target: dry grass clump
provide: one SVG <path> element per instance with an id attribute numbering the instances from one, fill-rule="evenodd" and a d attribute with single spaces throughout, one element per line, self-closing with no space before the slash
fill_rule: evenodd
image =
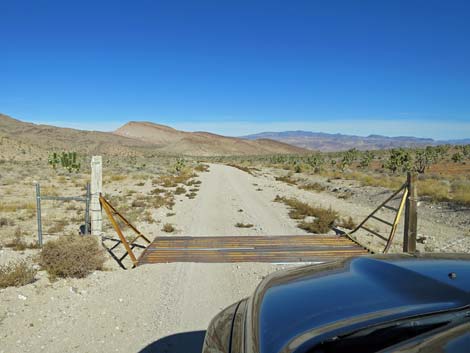
<path id="1" fill-rule="evenodd" d="M 330 208 L 326 209 L 324 208 L 311 206 L 294 198 L 281 197 L 277 195 L 274 201 L 277 202 L 282 202 L 291 208 L 289 214 L 290 218 L 298 220 L 303 220 L 299 223 L 298 227 L 312 233 L 320 234 L 328 232 L 333 226 L 338 216 L 337 212 Z M 306 216 L 316 218 L 312 221 L 305 221 Z"/>
<path id="2" fill-rule="evenodd" d="M 48 227 L 47 232 L 47 233 L 51 234 L 60 233 L 64 231 L 65 227 L 68 223 L 66 220 L 56 220 L 52 226 Z"/>
<path id="3" fill-rule="evenodd" d="M 451 187 L 451 189 L 453 196 L 453 200 L 458 203 L 466 205 L 470 205 L 470 182 L 468 181 L 458 181 L 454 183 L 453 183 Z"/>
<path id="4" fill-rule="evenodd" d="M 208 172 L 209 170 L 209 165 L 205 164 L 198 164 L 194 169 L 196 170 L 194 171 L 203 172 Z"/>
<path id="5" fill-rule="evenodd" d="M 275 177 L 276 182 L 277 181 L 280 181 L 286 183 L 290 185 L 297 185 L 297 181 L 291 178 L 291 176 L 287 176 L 289 175 L 285 176 Z"/>
<path id="6" fill-rule="evenodd" d="M 176 230 L 174 226 L 173 225 L 169 223 L 165 223 L 163 227 L 162 226 L 162 231 L 166 232 L 167 233 L 171 233 L 175 231 Z"/>
<path id="7" fill-rule="evenodd" d="M 125 180 L 128 177 L 125 175 L 110 175 L 104 180 L 107 182 L 116 182 Z"/>
<path id="8" fill-rule="evenodd" d="M 186 193 L 186 189 L 183 187 L 180 186 L 176 188 L 174 193 L 177 195 L 180 195 Z"/>
<path id="9" fill-rule="evenodd" d="M 197 195 L 197 193 L 193 192 L 189 192 L 191 193 L 187 193 L 185 196 L 189 199 L 194 199 Z"/>
<path id="10" fill-rule="evenodd" d="M 189 181 L 184 185 L 189 186 L 199 186 L 202 182 L 199 180 L 191 180 Z"/>
<path id="11" fill-rule="evenodd" d="M 315 183 L 310 183 L 299 186 L 300 189 L 311 191 L 316 191 L 320 192 L 325 190 L 327 188 L 321 184 L 317 182 L 313 182 Z"/>
<path id="12" fill-rule="evenodd" d="M 58 239 L 45 243 L 40 255 L 40 264 L 49 274 L 52 279 L 59 277 L 70 277 L 81 278 L 85 277 L 92 272 L 96 270 L 101 270 L 105 261 L 105 257 L 103 251 L 96 238 L 89 236 L 63 236 Z"/>
<path id="13" fill-rule="evenodd" d="M 240 228 L 251 228 L 255 225 L 251 224 L 247 224 L 239 222 L 235 224 L 235 227 Z"/>
<path id="14" fill-rule="evenodd" d="M 431 198 L 431 200 L 436 202 L 441 201 L 446 201 L 450 199 L 450 188 L 449 183 L 440 180 L 430 179 L 424 179 L 418 181 L 417 191 L 418 189 L 418 195 L 423 196 L 427 196 Z"/>
<path id="15" fill-rule="evenodd" d="M 160 188 L 155 188 L 151 190 L 150 193 L 155 195 L 159 194 L 167 192 L 165 191 L 167 190 Z"/>
<path id="16" fill-rule="evenodd" d="M 230 164 L 226 164 L 226 165 L 243 171 L 251 175 L 253 175 L 253 171 L 259 171 L 259 169 L 252 167 L 248 167 L 240 165 L 234 164 L 228 163 Z"/>
<path id="17" fill-rule="evenodd" d="M 34 269 L 24 261 L 19 261 L 0 266 L 0 288 L 4 288 L 13 286 L 17 287 L 25 285 L 34 282 L 37 271 Z"/>
<path id="18" fill-rule="evenodd" d="M 146 204 L 145 199 L 139 198 L 141 199 L 136 199 L 132 201 L 131 206 L 134 207 L 146 207 Z"/>
<path id="19" fill-rule="evenodd" d="M 175 187 L 179 186 L 178 185 L 178 184 L 182 184 L 189 185 L 188 182 L 193 178 L 197 176 L 191 169 L 185 169 L 183 170 L 177 174 L 173 175 L 168 175 L 160 176 L 159 179 L 155 179 L 153 182 L 154 184 L 158 184 L 166 188 Z"/>
<path id="20" fill-rule="evenodd" d="M 13 226 L 15 224 L 13 220 L 3 217 L 1 218 L 0 219 L 0 227 L 9 226 Z"/>
<path id="21" fill-rule="evenodd" d="M 38 247 L 37 243 L 31 242 L 33 243 L 29 243 L 24 240 L 20 227 L 15 230 L 15 237 L 9 242 L 5 244 L 5 247 L 10 248 L 16 251 L 23 251 L 27 249 L 34 249 L 38 248 Z"/>
<path id="22" fill-rule="evenodd" d="M 166 207 L 171 210 L 175 204 L 174 198 L 172 194 L 170 193 L 166 193 L 162 196 L 163 195 L 157 195 L 152 197 L 150 203 L 151 206 L 155 208 Z"/>
<path id="23" fill-rule="evenodd" d="M 357 226 L 352 217 L 348 217 L 350 218 L 345 218 L 341 219 L 341 220 L 338 225 L 339 226 L 346 229 L 352 230 L 356 228 Z"/>
<path id="24" fill-rule="evenodd" d="M 10 213 L 11 212 L 17 212 L 21 210 L 35 210 L 36 208 L 36 204 L 31 202 L 32 203 L 26 202 L 27 203 L 16 202 L 12 202 L 10 203 L 0 203 L 0 212 Z"/>
<path id="25" fill-rule="evenodd" d="M 155 221 L 153 217 L 151 212 L 148 210 L 146 210 L 142 215 L 142 220 L 146 222 L 147 223 L 151 224 L 155 223 Z"/>

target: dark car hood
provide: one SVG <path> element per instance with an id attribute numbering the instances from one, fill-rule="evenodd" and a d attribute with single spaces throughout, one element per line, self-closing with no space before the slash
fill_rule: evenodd
<path id="1" fill-rule="evenodd" d="M 466 256 L 399 256 L 362 257 L 331 264 L 308 266 L 272 274 L 260 283 L 248 306 L 249 316 L 247 331 L 251 333 L 247 343 L 251 351 L 260 353 L 289 352 L 295 351 L 307 341 L 320 340 L 339 334 L 390 320 L 464 307 L 470 304 L 470 257 Z M 456 278 L 451 279 L 450 272 L 456 273 Z"/>

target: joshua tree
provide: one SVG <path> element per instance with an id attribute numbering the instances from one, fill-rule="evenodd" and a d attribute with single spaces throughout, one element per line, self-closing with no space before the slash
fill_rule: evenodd
<path id="1" fill-rule="evenodd" d="M 433 147 L 429 146 L 425 148 L 427 149 L 421 150 L 417 150 L 415 154 L 414 168 L 418 173 L 423 174 L 428 167 L 437 161 L 438 155 L 436 151 Z"/>
<path id="2" fill-rule="evenodd" d="M 390 170 L 392 173 L 396 173 L 398 171 L 404 172 L 412 170 L 412 159 L 409 151 L 402 148 L 398 149 L 394 149 L 390 150 L 390 155 L 388 160 L 384 163 L 383 167 Z"/>

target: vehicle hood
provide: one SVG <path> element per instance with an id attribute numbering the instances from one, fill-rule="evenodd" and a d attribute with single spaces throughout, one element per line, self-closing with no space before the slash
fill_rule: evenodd
<path id="1" fill-rule="evenodd" d="M 250 335 L 247 342 L 250 351 L 264 353 L 301 351 L 304 344 L 308 341 L 310 346 L 314 340 L 320 341 L 326 338 L 390 320 L 465 307 L 470 304 L 470 256 L 460 256 L 438 255 L 429 256 L 389 255 L 387 256 L 361 257 L 335 263 L 308 266 L 275 273 L 263 280 L 258 287 L 248 305 L 247 331 Z"/>

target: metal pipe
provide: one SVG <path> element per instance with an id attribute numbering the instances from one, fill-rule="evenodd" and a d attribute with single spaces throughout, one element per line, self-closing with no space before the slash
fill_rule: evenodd
<path id="1" fill-rule="evenodd" d="M 40 184 L 36 182 L 36 201 L 37 217 L 37 221 L 38 241 L 38 246 L 41 247 L 43 246 L 42 230 L 41 211 L 41 201 L 40 188 Z"/>
<path id="2" fill-rule="evenodd" d="M 88 235 L 89 233 L 90 213 L 89 215 L 90 205 L 90 200 L 91 196 L 90 183 L 87 183 L 86 190 L 86 196 L 85 219 L 85 235 Z"/>

